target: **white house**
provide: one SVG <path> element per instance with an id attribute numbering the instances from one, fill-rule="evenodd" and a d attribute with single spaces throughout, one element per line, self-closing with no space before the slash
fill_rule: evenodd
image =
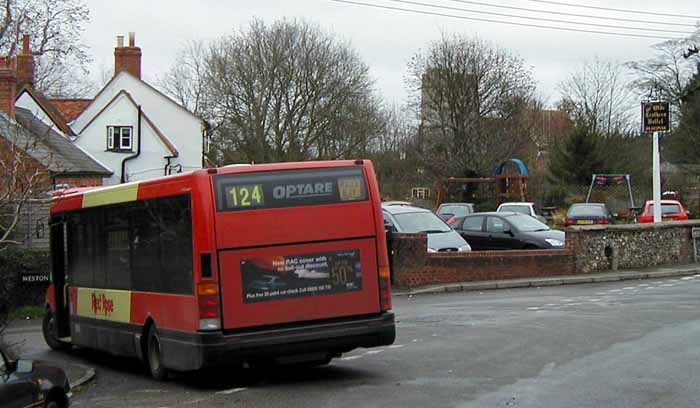
<path id="1" fill-rule="evenodd" d="M 148 179 L 178 172 L 203 168 L 204 124 L 201 119 L 141 79 L 141 49 L 135 46 L 134 34 L 130 33 L 128 46 L 124 46 L 124 38 L 119 35 L 115 51 L 115 75 L 98 93 L 92 100 L 48 100 L 28 86 L 16 98 L 16 105 L 31 111 L 42 121 L 60 131 L 75 144 L 112 172 L 111 176 L 104 179 L 102 185 L 110 185 L 131 181 Z"/>

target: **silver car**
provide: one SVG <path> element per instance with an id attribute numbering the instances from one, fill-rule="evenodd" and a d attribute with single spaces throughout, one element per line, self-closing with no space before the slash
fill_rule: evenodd
<path id="1" fill-rule="evenodd" d="M 415 233 L 427 233 L 428 252 L 441 252 L 445 251 L 460 252 L 472 251 L 469 244 L 455 231 L 440 218 L 430 210 L 408 205 L 383 205 L 382 208 L 385 226 L 387 230 L 394 232 Z"/>

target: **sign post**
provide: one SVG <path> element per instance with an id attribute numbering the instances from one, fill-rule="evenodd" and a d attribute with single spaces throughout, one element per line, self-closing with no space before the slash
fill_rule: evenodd
<path id="1" fill-rule="evenodd" d="M 653 151 L 652 156 L 653 188 L 653 213 L 654 223 L 661 222 L 662 218 L 661 203 L 660 165 L 659 146 L 659 132 L 670 132 L 670 111 L 668 102 L 657 101 L 653 102 L 642 102 L 642 132 L 653 132 Z"/>

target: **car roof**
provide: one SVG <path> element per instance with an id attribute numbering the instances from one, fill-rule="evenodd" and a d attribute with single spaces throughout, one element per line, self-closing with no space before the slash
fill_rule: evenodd
<path id="1" fill-rule="evenodd" d="M 499 205 L 501 206 L 508 205 L 523 205 L 523 206 L 527 205 L 529 205 L 527 206 L 535 204 L 532 202 L 505 202 Z"/>
<path id="2" fill-rule="evenodd" d="M 474 213 L 464 216 L 460 218 L 465 218 L 477 216 L 482 216 L 489 215 L 502 217 L 519 216 L 530 216 L 528 215 L 516 212 L 495 212 L 491 211 L 493 212 L 482 212 Z"/>
<path id="3" fill-rule="evenodd" d="M 448 205 L 454 205 L 469 206 L 473 206 L 474 204 L 474 203 L 456 202 L 447 202 L 441 204 L 440 207 Z"/>
<path id="4" fill-rule="evenodd" d="M 415 206 L 407 205 L 385 205 L 383 202 L 382 206 L 382 210 L 387 212 L 391 214 L 416 213 L 423 212 L 431 212 L 430 210 Z"/>
<path id="5" fill-rule="evenodd" d="M 572 204 L 571 207 L 580 206 L 593 206 L 604 207 L 607 205 L 603 203 L 574 203 L 576 204 Z"/>
<path id="6" fill-rule="evenodd" d="M 386 201 L 382 202 L 382 205 L 390 206 L 399 205 L 403 205 L 414 206 L 413 202 L 396 200 L 392 200 L 390 201 Z"/>
<path id="7" fill-rule="evenodd" d="M 679 200 L 674 200 L 664 199 L 659 201 L 662 204 L 681 204 Z M 645 204 L 653 204 L 654 201 L 652 200 L 647 200 Z"/>

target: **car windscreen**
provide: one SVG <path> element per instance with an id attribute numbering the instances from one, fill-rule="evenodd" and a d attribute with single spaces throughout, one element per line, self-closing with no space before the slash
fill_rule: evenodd
<path id="1" fill-rule="evenodd" d="M 581 206 L 572 206 L 567 213 L 567 217 L 584 217 L 588 216 L 601 217 L 606 217 L 607 215 L 604 207 L 596 205 L 583 205 Z"/>
<path id="2" fill-rule="evenodd" d="M 518 231 L 523 232 L 546 231 L 550 228 L 545 224 L 530 216 L 524 215 L 515 215 L 506 218 Z"/>
<path id="3" fill-rule="evenodd" d="M 421 232 L 436 233 L 447 232 L 451 231 L 451 228 L 437 216 L 431 212 L 411 212 L 407 213 L 395 214 L 394 216 L 402 232 L 411 233 L 417 233 Z"/>
<path id="4" fill-rule="evenodd" d="M 445 205 L 441 206 L 438 212 L 440 214 L 452 214 L 456 217 L 460 217 L 465 216 L 472 213 L 470 206 L 460 205 Z"/>
<path id="5" fill-rule="evenodd" d="M 661 204 L 661 207 L 662 215 L 669 214 L 674 214 L 679 213 L 681 212 L 680 207 L 678 204 Z M 653 209 L 654 205 L 650 203 L 649 208 L 649 212 L 653 214 Z"/>
<path id="6" fill-rule="evenodd" d="M 504 205 L 499 208 L 499 212 L 514 212 L 529 215 L 530 213 L 528 206 L 520 205 Z"/>

